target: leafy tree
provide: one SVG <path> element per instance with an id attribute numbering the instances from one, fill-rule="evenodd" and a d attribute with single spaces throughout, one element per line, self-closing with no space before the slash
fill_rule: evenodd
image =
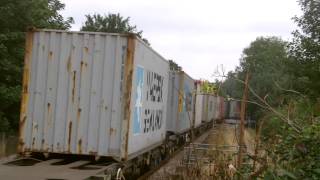
<path id="1" fill-rule="evenodd" d="M 292 98 L 288 104 L 279 108 L 277 110 L 288 116 L 288 122 L 282 121 L 279 117 L 273 114 L 269 114 L 262 128 L 262 139 L 263 141 L 262 146 L 264 149 L 267 157 L 264 161 L 268 162 L 268 166 L 262 173 L 265 179 L 320 179 L 320 163 L 319 154 L 320 150 L 319 146 L 320 140 L 320 119 L 314 117 L 315 109 L 314 110 L 315 105 L 307 98 Z M 294 129 L 289 125 L 293 123 L 297 125 L 297 129 Z"/>
<path id="2" fill-rule="evenodd" d="M 293 32 L 294 38 L 292 42 L 289 45 L 290 54 L 293 58 L 291 65 L 291 69 L 295 76 L 294 80 L 296 89 L 309 95 L 314 99 L 320 96 L 320 83 L 319 79 L 320 75 L 320 1 L 312 0 L 299 0 L 299 4 L 300 4 L 303 15 L 299 17 L 295 16 L 294 21 L 296 22 L 300 29 Z"/>
<path id="3" fill-rule="evenodd" d="M 81 28 L 81 31 L 90 31 L 99 32 L 120 33 L 133 33 L 143 40 L 146 44 L 150 45 L 150 44 L 147 39 L 143 38 L 142 37 L 142 31 L 138 31 L 136 25 L 132 26 L 131 24 L 130 26 L 130 17 L 125 18 L 123 17 L 118 13 L 119 14 L 110 14 L 102 16 L 101 14 L 86 15 L 86 20 L 84 24 Z"/>
<path id="4" fill-rule="evenodd" d="M 276 37 L 259 37 L 249 45 L 251 46 L 244 49 L 240 61 L 240 65 L 235 72 L 229 72 L 225 81 L 222 87 L 225 92 L 229 93 L 231 94 L 227 94 L 233 98 L 241 99 L 243 92 L 243 84 L 236 80 L 244 80 L 246 72 L 249 72 L 250 79 L 249 81 L 249 85 L 256 93 L 259 97 L 265 97 L 269 104 L 274 106 L 283 102 L 283 98 L 284 93 L 283 89 L 287 89 L 291 86 L 288 80 L 290 76 L 286 67 L 288 62 L 288 57 L 286 47 L 287 43 Z M 255 119 L 259 118 L 261 114 L 260 108 L 253 104 L 248 104 L 248 113 Z M 260 102 L 252 93 L 249 93 L 249 100 L 251 101 Z"/>
<path id="5" fill-rule="evenodd" d="M 169 62 L 169 66 L 170 70 L 177 71 L 181 71 L 182 70 L 181 66 L 180 66 L 172 60 L 168 60 Z"/>
<path id="6" fill-rule="evenodd" d="M 244 79 L 245 72 L 250 72 L 250 87 L 255 91 L 257 95 L 265 99 L 272 106 L 274 111 L 266 113 L 263 116 L 260 147 L 263 147 L 264 152 L 253 158 L 261 165 L 254 173 L 248 175 L 254 177 L 261 176 L 265 179 L 320 179 L 319 139 L 320 135 L 320 103 L 319 99 L 320 91 L 320 83 L 318 79 L 320 76 L 320 1 L 310 0 L 298 0 L 304 15 L 293 18 L 300 28 L 293 33 L 294 39 L 288 45 L 280 39 L 276 38 L 259 38 L 243 51 L 243 55 L 241 59 L 240 65 L 235 72 L 229 73 L 227 79 L 224 83 L 225 87 L 229 89 L 235 87 L 230 79 Z M 256 114 L 260 111 L 249 106 L 249 111 Z M 250 100 L 257 101 L 250 93 Z M 236 85 L 236 89 L 241 89 L 240 85 Z M 233 90 L 229 92 L 235 94 Z M 297 88 L 299 92 L 295 91 Z"/>
<path id="7" fill-rule="evenodd" d="M 20 0 L 3 0 L 0 4 L 0 81 L 0 126 L 5 128 L 1 128 L 0 131 L 7 131 L 11 129 L 17 130 L 18 126 L 20 105 L 21 83 L 22 77 L 23 61 L 25 41 L 25 33 L 28 27 L 44 28 L 65 29 L 69 29 L 74 19 L 70 18 L 64 19 L 59 13 L 59 11 L 64 9 L 65 5 L 58 0 L 34 0 L 30 1 Z"/>
<path id="8" fill-rule="evenodd" d="M 238 79 L 238 72 L 236 71 L 231 71 L 226 75 L 226 79 L 223 82 L 221 86 L 221 88 L 220 92 L 223 93 L 223 96 L 232 98 L 236 99 L 240 99 L 242 96 L 242 84 L 239 84 L 239 82 L 235 80 Z"/>
<path id="9" fill-rule="evenodd" d="M 202 80 L 200 85 L 200 89 L 201 93 L 213 94 L 217 94 L 218 86 L 218 84 L 210 82 L 207 80 Z"/>

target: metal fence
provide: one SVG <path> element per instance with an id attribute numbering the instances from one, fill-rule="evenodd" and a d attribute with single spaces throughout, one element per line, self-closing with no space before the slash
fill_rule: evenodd
<path id="1" fill-rule="evenodd" d="M 183 161 L 182 159 L 183 164 L 187 166 L 189 165 L 193 165 L 200 162 L 200 163 L 204 163 L 206 164 L 214 162 L 217 158 L 219 156 L 213 156 L 218 153 L 220 154 L 223 153 L 226 155 L 232 156 L 238 153 L 239 149 L 239 146 L 231 145 L 223 145 L 209 144 L 193 143 L 188 146 L 184 148 L 184 152 Z"/>

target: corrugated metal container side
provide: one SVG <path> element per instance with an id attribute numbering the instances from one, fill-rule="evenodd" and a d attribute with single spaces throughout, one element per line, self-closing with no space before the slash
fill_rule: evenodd
<path id="1" fill-rule="evenodd" d="M 202 122 L 208 122 L 209 120 L 209 95 L 207 94 L 202 95 L 204 96 L 203 101 L 204 99 L 204 108 L 202 114 L 203 114 L 202 118 Z"/>
<path id="2" fill-rule="evenodd" d="M 227 104 L 225 102 L 223 97 L 219 96 L 217 97 L 218 103 L 219 112 L 218 119 L 224 119 L 225 115 L 226 106 Z"/>
<path id="3" fill-rule="evenodd" d="M 229 103 L 228 118 L 233 119 L 240 119 L 240 102 L 238 101 L 234 101 L 235 100 L 227 102 Z"/>
<path id="4" fill-rule="evenodd" d="M 128 153 L 131 154 L 129 158 L 137 154 L 150 150 L 150 148 L 162 144 L 165 138 L 166 132 L 166 115 L 168 91 L 169 65 L 167 61 L 151 49 L 140 40 L 138 40 L 136 46 L 134 61 L 133 81 L 131 105 L 132 112 L 131 115 L 131 122 L 129 134 L 129 144 Z"/>
<path id="5" fill-rule="evenodd" d="M 192 78 L 182 71 L 178 72 L 170 72 L 169 89 L 168 95 L 167 122 L 167 130 L 176 133 L 182 133 L 190 129 L 192 124 L 193 114 L 192 115 L 193 109 L 193 101 L 194 81 Z"/>
<path id="6" fill-rule="evenodd" d="M 194 126 L 195 128 L 200 126 L 202 122 L 202 114 L 203 116 L 202 112 L 203 113 L 202 109 L 204 108 L 203 99 L 203 95 L 196 94 L 195 112 L 195 119 Z"/>
<path id="7" fill-rule="evenodd" d="M 219 98 L 216 96 L 214 96 L 214 108 L 213 106 L 214 110 L 214 114 L 213 118 L 214 120 L 218 120 L 219 119 L 220 111 Z"/>
<path id="8" fill-rule="evenodd" d="M 223 99 L 223 105 L 224 103 L 223 110 L 223 119 L 227 118 L 229 111 L 229 104 L 227 100 L 225 99 Z"/>
<path id="9" fill-rule="evenodd" d="M 177 74 L 178 73 L 174 71 L 170 71 L 169 73 L 168 90 L 167 112 L 167 116 L 166 121 L 167 119 L 166 126 L 167 131 L 174 132 L 176 131 L 176 122 L 178 110 L 178 102 L 179 98 L 178 94 L 179 80 Z"/>
<path id="10" fill-rule="evenodd" d="M 196 108 L 195 117 L 196 115 L 195 122 L 195 127 L 196 127 L 200 126 L 202 122 L 207 122 L 208 120 L 208 102 L 209 96 L 206 94 L 197 94 L 196 101 Z"/>
<path id="11" fill-rule="evenodd" d="M 179 93 L 178 118 L 177 122 L 178 126 L 178 130 L 179 132 L 183 132 L 190 129 L 192 125 L 193 113 L 193 100 L 194 84 L 194 80 L 187 74 L 182 71 L 179 74 L 180 80 Z"/>
<path id="12" fill-rule="evenodd" d="M 164 133 L 165 119 L 152 121 L 157 123 L 157 128 L 152 131 L 151 141 L 141 129 L 139 135 L 132 135 L 134 116 L 136 111 L 134 102 L 141 108 L 139 112 L 139 122 L 150 122 L 143 112 L 148 107 L 163 109 L 165 114 L 165 105 L 167 93 L 167 71 L 163 71 L 168 67 L 168 63 L 141 42 L 134 37 L 115 34 L 83 32 L 73 32 L 54 30 L 39 30 L 27 33 L 25 63 L 23 81 L 23 90 L 21 106 L 19 152 L 45 152 L 92 155 L 101 156 L 110 156 L 121 159 L 126 159 L 129 155 L 138 151 L 137 145 L 141 149 L 146 148 L 153 144 L 160 142 Z M 140 104 L 134 100 L 136 94 L 140 94 L 137 86 L 142 84 L 135 79 L 142 74 L 143 80 L 142 85 L 143 99 L 150 91 L 151 84 L 164 85 L 153 91 L 153 98 L 160 98 L 156 101 L 144 101 Z M 151 76 L 155 76 L 151 82 Z"/>
<path id="13" fill-rule="evenodd" d="M 214 113 L 215 113 L 214 109 L 215 97 L 212 95 L 207 95 L 208 97 L 208 119 L 207 117 L 206 121 L 209 122 L 213 120 L 215 115 Z"/>

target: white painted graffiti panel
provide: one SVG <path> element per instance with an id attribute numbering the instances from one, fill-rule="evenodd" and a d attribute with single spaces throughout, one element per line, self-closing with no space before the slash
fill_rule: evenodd
<path id="1" fill-rule="evenodd" d="M 133 82 L 132 86 L 131 109 L 132 109 L 129 133 L 129 142 L 128 153 L 130 154 L 141 153 L 141 150 L 148 149 L 154 145 L 161 143 L 165 139 L 166 113 L 166 109 L 168 74 L 168 63 L 163 58 L 148 47 L 144 43 L 137 41 L 134 59 Z"/>

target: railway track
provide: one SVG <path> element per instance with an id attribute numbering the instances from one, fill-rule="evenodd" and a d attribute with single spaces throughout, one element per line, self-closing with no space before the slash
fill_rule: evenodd
<path id="1" fill-rule="evenodd" d="M 213 130 L 214 132 L 214 128 L 211 128 L 203 134 L 201 135 L 191 142 L 180 147 L 170 156 L 164 160 L 155 168 L 145 173 L 137 179 L 140 180 L 154 179 L 152 176 L 159 171 L 161 171 L 163 167 L 164 167 L 172 160 L 176 159 L 177 155 L 178 156 L 180 157 L 183 153 L 184 147 L 189 145 L 191 143 L 196 143 L 203 142 L 208 136 Z"/>

